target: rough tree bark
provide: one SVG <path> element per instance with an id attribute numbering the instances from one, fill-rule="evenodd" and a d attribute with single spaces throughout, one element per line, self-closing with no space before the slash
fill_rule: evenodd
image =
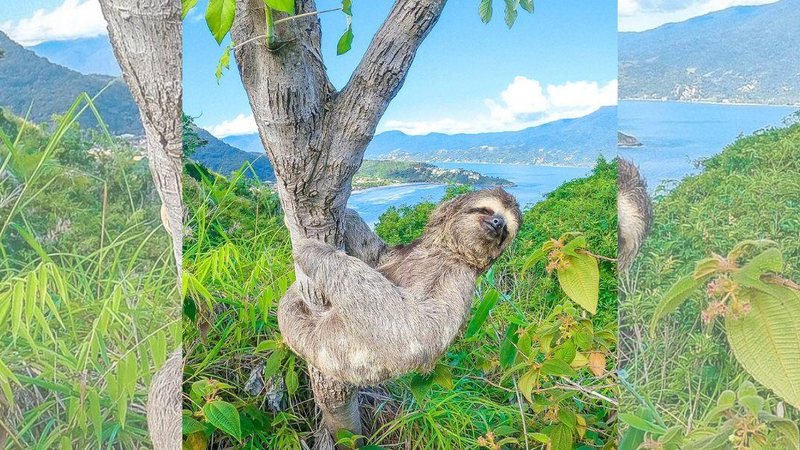
<path id="1" fill-rule="evenodd" d="M 107 22 L 110 39 L 125 80 L 138 107 L 146 136 L 147 156 L 156 187 L 162 202 L 162 219 L 172 238 L 173 252 L 180 276 L 181 267 L 183 210 L 182 205 L 182 41 L 181 1 L 177 0 L 100 0 L 102 11 Z"/>
<path id="2" fill-rule="evenodd" d="M 319 239 L 336 246 L 342 246 L 345 207 L 351 192 L 352 177 L 361 164 L 364 152 L 385 109 L 403 84 L 418 47 L 438 20 L 446 0 L 398 0 L 347 84 L 341 91 L 336 91 L 327 76 L 320 49 L 321 33 L 319 18 L 313 15 L 282 22 L 276 26 L 276 36 L 279 42 L 270 49 L 264 39 L 254 39 L 265 34 L 265 13 L 263 0 L 239 0 L 231 35 L 235 42 L 246 43 L 235 48 L 235 57 L 258 127 L 260 135 L 276 174 L 277 188 L 293 242 L 305 237 Z M 345 428 L 358 433 L 361 429 L 358 413 L 357 389 L 311 370 L 311 382 L 315 397 L 329 431 Z M 326 299 L 316 292 L 306 276 L 296 267 L 298 287 L 311 310 L 322 313 L 326 308 Z M 296 0 L 296 14 L 316 11 L 313 0 Z"/>
<path id="3" fill-rule="evenodd" d="M 107 22 L 110 39 L 125 80 L 138 107 L 145 131 L 147 156 L 154 182 L 162 203 L 161 219 L 171 236 L 178 286 L 181 278 L 183 218 L 182 191 L 182 39 L 181 2 L 177 0 L 100 0 L 102 11 Z M 154 450 L 181 449 L 181 413 L 180 388 L 182 380 L 180 352 L 176 352 L 156 376 L 150 388 L 148 403 L 148 426 Z M 175 318 L 179 317 L 180 301 L 175 298 Z"/>

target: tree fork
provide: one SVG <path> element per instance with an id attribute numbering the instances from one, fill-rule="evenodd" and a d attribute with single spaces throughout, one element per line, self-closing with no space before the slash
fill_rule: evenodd
<path id="1" fill-rule="evenodd" d="M 268 43 L 254 38 L 264 33 L 264 0 L 243 0 L 237 2 L 236 17 L 231 32 L 234 42 L 250 42 L 234 49 L 236 62 L 255 117 L 261 139 L 275 171 L 277 189 L 293 243 L 302 238 L 319 239 L 337 247 L 342 247 L 345 208 L 350 195 L 352 177 L 361 165 L 364 152 L 374 133 L 381 116 L 402 85 L 418 48 L 438 19 L 446 0 L 398 0 L 368 48 L 365 55 L 345 87 L 338 93 L 328 78 L 322 58 L 320 23 L 313 0 L 296 0 L 295 20 L 275 19 L 275 38 L 283 45 L 271 50 Z M 356 387 L 328 378 L 311 367 L 310 374 L 315 400 L 322 413 L 326 428 L 333 434 L 342 427 L 360 434 Z M 331 306 L 296 265 L 296 283 L 311 311 L 320 312 Z"/>

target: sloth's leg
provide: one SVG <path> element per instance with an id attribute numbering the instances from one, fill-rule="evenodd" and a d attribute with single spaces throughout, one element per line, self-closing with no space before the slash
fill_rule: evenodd
<path id="1" fill-rule="evenodd" d="M 402 304 L 403 300 L 403 291 L 376 270 L 363 261 L 348 255 L 321 241 L 308 239 L 303 239 L 295 247 L 295 260 L 304 273 L 313 281 L 315 286 L 322 291 L 324 296 L 336 306 L 335 302 L 354 304 L 370 309 L 380 305 L 384 307 Z M 375 298 L 380 298 L 381 302 L 374 302 Z"/>
<path id="2" fill-rule="evenodd" d="M 345 232 L 344 237 L 346 253 L 361 260 L 371 267 L 377 267 L 381 257 L 389 247 L 372 231 L 355 210 L 347 209 L 345 219 Z"/>

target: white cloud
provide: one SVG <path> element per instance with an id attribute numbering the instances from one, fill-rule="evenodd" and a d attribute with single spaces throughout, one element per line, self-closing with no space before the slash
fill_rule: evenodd
<path id="1" fill-rule="evenodd" d="M 691 0 L 682 4 L 673 0 L 620 0 L 618 10 L 620 31 L 642 31 L 658 27 L 667 23 L 681 22 L 695 17 L 735 6 L 758 5 L 773 3 L 779 0 Z"/>
<path id="2" fill-rule="evenodd" d="M 15 22 L 9 21 L 0 23 L 0 28 L 14 40 L 24 46 L 31 46 L 47 41 L 55 41 L 98 36 L 107 34 L 106 23 L 102 14 L 98 0 L 65 0 L 62 4 L 50 12 L 43 9 L 35 11 L 31 17 L 21 19 Z"/>
<path id="3" fill-rule="evenodd" d="M 617 79 L 602 85 L 594 81 L 571 81 L 563 84 L 542 86 L 539 81 L 519 76 L 499 95 L 500 100 L 488 99 L 484 101 L 488 111 L 484 114 L 468 120 L 461 120 L 446 118 L 430 121 L 415 121 L 389 120 L 382 124 L 381 130 L 398 130 L 408 134 L 417 135 L 438 132 L 450 134 L 459 133 L 475 133 L 499 131 L 514 131 L 561 119 L 581 117 L 591 113 L 603 106 L 617 105 Z"/>
<path id="4" fill-rule="evenodd" d="M 253 114 L 248 115 L 240 114 L 233 119 L 224 121 L 222 123 L 209 127 L 208 130 L 214 137 L 223 138 L 228 136 L 243 135 L 257 133 L 258 129 Z"/>

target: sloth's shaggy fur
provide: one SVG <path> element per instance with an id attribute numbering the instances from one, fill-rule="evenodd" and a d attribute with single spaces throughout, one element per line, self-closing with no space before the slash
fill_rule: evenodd
<path id="1" fill-rule="evenodd" d="M 348 210 L 345 237 L 347 254 L 318 240 L 304 240 L 295 245 L 295 261 L 328 302 L 327 310 L 320 312 L 310 310 L 295 284 L 280 302 L 278 317 L 281 333 L 289 346 L 325 376 L 357 386 L 374 385 L 415 370 L 429 370 L 457 336 L 469 313 L 476 281 L 512 242 L 521 224 L 521 214 L 515 198 L 500 188 L 472 192 L 443 203 L 433 213 L 423 236 L 409 245 L 390 248 L 375 235 L 354 211 Z"/>
<path id="2" fill-rule="evenodd" d="M 652 207 L 651 200 L 647 192 L 646 184 L 635 165 L 621 158 L 618 158 L 618 194 L 617 198 L 618 208 L 618 267 L 620 271 L 628 270 L 649 232 L 652 224 Z"/>

